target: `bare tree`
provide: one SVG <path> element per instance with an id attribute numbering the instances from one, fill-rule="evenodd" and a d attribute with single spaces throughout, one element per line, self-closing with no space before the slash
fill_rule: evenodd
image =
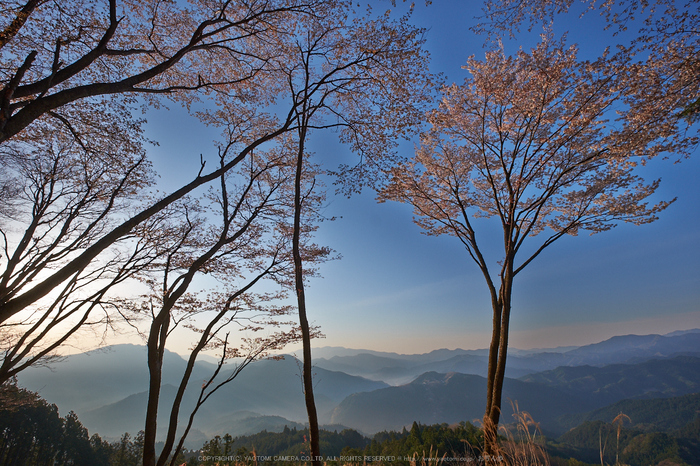
<path id="1" fill-rule="evenodd" d="M 292 198 L 293 165 L 288 151 L 278 148 L 265 153 L 257 153 L 244 162 L 239 170 L 221 176 L 219 188 L 211 191 L 201 203 L 187 202 L 173 208 L 161 228 L 169 233 L 161 260 L 151 266 L 144 278 L 151 291 L 139 307 L 148 315 L 149 328 L 144 336 L 147 343 L 150 384 L 144 435 L 144 466 L 174 464 L 199 408 L 214 392 L 231 381 L 250 363 L 299 338 L 298 327 L 280 321 L 291 309 L 281 303 L 293 275 L 289 222 L 293 209 Z M 185 324 L 198 334 L 192 348 L 166 423 L 167 431 L 163 450 L 157 455 L 155 449 L 164 352 L 169 337 L 176 328 Z M 207 349 L 220 349 L 222 355 L 216 372 L 201 385 L 192 383 L 191 377 L 198 354 Z M 183 431 L 178 432 L 181 406 L 185 392 L 192 385 L 197 385 L 198 398 Z M 329 251 L 304 242 L 301 247 L 307 260 L 313 263 L 324 260 Z M 268 332 L 279 326 L 289 327 L 261 337 L 246 337 L 239 347 L 230 340 L 231 329 L 247 333 Z M 264 280 L 270 280 L 282 287 L 280 292 L 269 294 L 254 293 L 254 286 Z M 199 275 L 215 281 L 203 290 L 192 289 Z M 233 370 L 227 373 L 224 362 L 234 357 L 239 359 Z M 226 165 L 226 150 L 222 149 L 220 165 Z M 323 200 L 315 195 L 308 200 L 313 203 Z M 204 200 L 210 204 L 210 211 L 205 211 Z"/>
<path id="2" fill-rule="evenodd" d="M 313 2 L 205 2 L 184 11 L 174 2 L 107 2 L 83 8 L 81 3 L 48 1 L 6 5 L 0 53 L 3 85 L 3 141 L 0 147 L 3 167 L 0 209 L 3 246 L 0 281 L 0 313 L 5 355 L 0 371 L 0 380 L 6 380 L 21 369 L 44 358 L 86 324 L 110 321 L 94 317 L 96 309 L 108 310 L 109 291 L 155 259 L 153 245 L 136 238 L 147 237 L 136 231 L 160 221 L 153 217 L 195 189 L 213 181 L 245 159 L 257 147 L 290 130 L 292 109 L 278 117 L 261 113 L 274 98 L 281 76 L 265 66 L 273 59 L 282 60 L 292 30 L 317 6 L 332 9 L 332 5 Z M 216 91 L 216 98 L 235 110 L 232 124 L 248 131 L 239 131 L 226 164 L 207 173 L 203 168 L 185 185 L 169 195 L 144 201 L 153 177 L 143 151 L 142 121 L 132 117 L 135 94 L 148 97 L 147 103 L 156 104 L 155 96 L 164 95 L 191 103 L 196 89 Z M 51 336 L 58 328 L 69 331 Z"/>
<path id="3" fill-rule="evenodd" d="M 232 169 L 257 148 L 294 129 L 304 98 L 318 98 L 328 117 L 339 130 L 341 138 L 362 155 L 359 164 L 339 170 L 341 184 L 350 192 L 360 187 L 388 160 L 395 133 L 402 133 L 422 119 L 416 108 L 426 101 L 428 86 L 424 80 L 426 56 L 419 52 L 422 32 L 408 25 L 405 18 L 392 23 L 388 14 L 369 19 L 351 10 L 350 4 L 324 1 L 203 2 L 183 11 L 176 2 L 99 2 L 84 10 L 75 2 L 46 1 L 8 4 L 0 42 L 5 99 L 3 154 L 12 154 L 12 164 L 28 154 L 50 154 L 46 141 L 57 135 L 88 161 L 92 157 L 144 174 L 123 180 L 134 185 L 127 191 L 114 179 L 109 191 L 124 209 L 107 202 L 101 211 L 79 214 L 91 221 L 75 222 L 70 215 L 60 224 L 55 220 L 50 235 L 71 231 L 55 241 L 64 244 L 62 255 L 48 254 L 39 242 L 20 243 L 20 238 L 31 238 L 32 232 L 5 235 L 4 278 L 0 285 L 0 325 L 14 330 L 36 321 L 27 319 L 28 311 L 47 321 L 41 311 L 53 307 L 52 295 L 64 287 L 68 296 L 72 282 L 88 276 L 112 258 L 137 256 L 113 284 L 117 285 L 154 258 L 147 246 L 134 240 L 135 230 L 152 219 L 154 225 L 168 206 Z M 237 129 L 237 136 L 226 164 L 206 172 L 204 167 L 186 184 L 169 195 L 138 203 L 151 180 L 147 162 L 128 168 L 143 158 L 142 121 L 132 117 L 136 95 L 157 106 L 161 94 L 190 104 L 198 96 L 190 90 L 209 91 L 219 110 L 199 114 L 205 122 Z M 81 325 L 74 325 L 70 333 L 47 342 L 48 333 L 35 329 L 30 352 L 17 351 L 0 370 L 0 379 L 11 376 L 12 369 L 22 357 L 45 358 Z M 0 211 L 4 216 L 3 232 L 22 232 L 23 224 L 33 217 L 34 199 L 27 195 L 18 203 L 3 196 Z M 315 79 L 298 81 L 298 36 L 321 37 L 315 46 Z M 3 173 L 2 193 L 16 193 L 13 186 L 31 183 L 18 171 Z M 290 78 L 294 93 L 287 107 L 269 105 L 290 89 Z M 96 295 L 71 312 L 74 318 L 98 299 Z M 34 257 L 44 259 L 11 264 L 10 257 Z M 123 150 L 119 153 L 106 151 L 115 140 Z M 110 277 L 114 277 L 120 263 L 113 262 Z M 125 159 L 108 162 L 107 154 Z M 135 249 L 124 257 L 126 245 Z M 83 234 L 80 243 L 69 239 Z M 303 85 L 316 86 L 303 92 Z"/>
<path id="4" fill-rule="evenodd" d="M 293 30 L 300 15 L 311 15 L 315 9 L 323 10 L 323 2 L 312 0 L 236 1 L 195 1 L 190 8 L 175 2 L 155 0 L 145 2 L 128 0 L 109 0 L 88 4 L 77 1 L 41 0 L 24 3 L 11 1 L 4 4 L 0 38 L 2 81 L 3 88 L 0 98 L 0 143 L 19 137 L 24 129 L 43 120 L 57 119 L 59 125 L 77 125 L 95 120 L 101 102 L 109 106 L 110 100 L 93 100 L 98 96 L 143 95 L 167 95 L 187 100 L 194 98 L 193 94 L 180 92 L 199 89 L 226 91 L 242 96 L 264 89 L 271 95 L 275 81 L 266 76 L 266 62 L 279 55 L 282 43 Z"/>
<path id="5" fill-rule="evenodd" d="M 670 202 L 647 205 L 660 180 L 646 182 L 635 174 L 635 166 L 660 154 L 685 154 L 695 141 L 678 131 L 678 118 L 663 112 L 663 107 L 640 116 L 619 110 L 629 88 L 631 70 L 604 58 L 591 62 L 577 60 L 577 47 L 569 47 L 545 34 L 542 41 L 534 50 L 507 57 L 501 48 L 486 54 L 486 60 L 469 59 L 467 67 L 472 76 L 461 85 L 445 86 L 439 107 L 428 116 L 433 128 L 424 134 L 414 159 L 393 169 L 390 181 L 380 194 L 380 200 L 394 200 L 413 204 L 416 223 L 430 235 L 450 234 L 457 237 L 483 274 L 491 299 L 493 324 L 488 363 L 487 400 L 484 422 L 487 454 L 495 452 L 507 353 L 514 278 L 549 246 L 563 236 L 606 231 L 623 221 L 639 225 L 652 222 Z M 490 240 L 477 234 L 480 218 L 495 218 L 503 230 L 502 255 L 495 262 L 484 255 L 484 244 Z M 615 110 L 622 112 L 618 119 L 609 121 Z"/>
<path id="6" fill-rule="evenodd" d="M 309 176 L 311 154 L 307 153 L 307 143 L 312 131 L 334 129 L 340 132 L 342 141 L 350 144 L 354 151 L 361 155 L 361 162 L 352 167 L 343 167 L 336 173 L 342 188 L 348 193 L 360 190 L 363 185 L 372 183 L 372 175 L 388 165 L 392 159 L 397 136 L 409 134 L 421 122 L 423 105 L 428 101 L 431 78 L 426 71 L 426 57 L 422 49 L 422 31 L 407 25 L 408 15 L 393 21 L 388 13 L 377 18 L 359 17 L 350 25 L 344 18 L 324 16 L 307 23 L 307 28 L 299 31 L 290 61 L 281 64 L 288 74 L 290 91 L 293 101 L 296 134 L 294 198 L 293 249 L 297 303 L 303 348 L 302 380 L 309 423 L 309 442 L 312 465 L 321 465 L 318 422 L 313 391 L 311 348 L 312 330 L 307 312 L 304 267 L 307 260 L 301 248 L 301 239 L 320 218 L 310 202 L 313 191 L 308 191 L 302 182 Z"/>
<path id="7" fill-rule="evenodd" d="M 3 258 L 3 269 L 0 275 L 0 287 L 4 301 L 13 300 L 46 276 L 47 272 L 59 267 L 98 239 L 140 204 L 139 197 L 152 182 L 153 174 L 138 142 L 114 135 L 100 150 L 88 150 L 72 137 L 61 132 L 52 132 L 33 145 L 25 143 L 18 147 L 3 144 L 0 153 L 5 169 L 0 177 L 3 192 L 0 229 Z M 111 248 L 89 267 L 83 267 L 55 289 L 51 301 L 32 308 L 32 312 L 22 314 L 20 319 L 8 321 L 1 326 L 4 357 L 0 366 L 0 379 L 5 380 L 39 361 L 65 342 L 80 328 L 109 323 L 112 307 L 110 290 L 127 280 L 158 257 L 154 241 L 145 241 L 126 234 L 120 243 L 121 248 Z M 119 124 L 112 129 L 118 133 Z M 145 222 L 140 228 L 149 228 Z"/>

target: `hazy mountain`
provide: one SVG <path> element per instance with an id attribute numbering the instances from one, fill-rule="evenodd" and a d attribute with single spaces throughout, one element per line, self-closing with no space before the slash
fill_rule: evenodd
<path id="1" fill-rule="evenodd" d="M 665 335 L 666 336 L 677 336 L 692 333 L 700 333 L 700 329 L 690 329 L 688 330 L 681 330 L 672 332 Z"/>
<path id="2" fill-rule="evenodd" d="M 654 358 L 662 358 L 677 354 L 684 354 L 700 356 L 700 330 L 689 330 L 666 335 L 649 335 L 643 336 L 631 335 L 615 337 L 602 342 L 581 347 L 563 347 L 539 350 L 524 350 L 510 349 L 508 359 L 506 376 L 516 378 L 529 374 L 554 369 L 561 366 L 578 366 L 583 365 L 600 366 L 625 362 L 638 363 Z M 486 376 L 488 350 L 451 350 L 443 349 L 424 354 L 406 355 L 357 350 L 347 350 L 343 351 L 339 348 L 320 348 L 316 354 L 325 356 L 315 360 L 316 366 L 331 370 L 340 371 L 374 380 L 379 380 L 395 385 L 404 385 L 423 373 L 433 371 L 439 373 L 456 372 Z"/>
<path id="3" fill-rule="evenodd" d="M 419 354 L 401 354 L 393 352 L 385 352 L 361 349 L 352 349 L 341 347 L 321 347 L 317 348 L 313 348 L 312 352 L 314 359 L 330 359 L 336 357 L 341 357 L 356 356 L 362 354 L 368 354 L 382 358 L 404 360 L 422 362 L 429 362 L 447 359 L 453 356 L 463 354 L 488 355 L 488 349 L 469 350 L 457 349 L 452 350 L 448 349 L 438 349 L 427 353 Z"/>
<path id="4" fill-rule="evenodd" d="M 427 424 L 446 422 L 450 423 L 477 418 L 483 414 L 486 382 L 483 377 L 464 374 L 440 374 L 432 372 L 423 375 L 407 385 L 386 388 L 367 393 L 360 393 L 349 396 L 333 411 L 330 421 L 341 424 L 368 434 L 372 434 L 383 430 L 400 430 L 404 427 L 409 426 L 415 421 Z"/>
<path id="5" fill-rule="evenodd" d="M 614 365 L 601 368 L 589 366 L 573 367 L 561 367 L 555 370 L 527 376 L 519 380 L 508 379 L 504 382 L 502 422 L 509 422 L 512 412 L 509 400 L 517 401 L 519 408 L 527 412 L 548 431 L 561 433 L 568 426 L 562 422 L 570 422 L 571 417 L 561 420 L 562 416 L 587 412 L 627 398 L 643 398 L 664 397 L 693 393 L 700 390 L 700 358 L 677 357 L 666 360 L 652 360 L 636 365 Z M 390 429 L 399 429 L 415 421 L 426 423 L 450 423 L 481 418 L 485 409 L 486 381 L 481 376 L 452 373 L 445 375 L 430 372 L 422 375 L 409 384 L 351 395 L 334 410 L 331 421 L 369 433 Z"/>
<path id="6" fill-rule="evenodd" d="M 525 376 L 521 380 L 550 386 L 561 390 L 572 395 L 589 398 L 601 407 L 623 399 L 634 398 L 656 398 L 677 396 L 700 391 L 700 358 L 687 356 L 679 356 L 666 359 L 654 359 L 638 364 L 617 364 L 601 367 L 584 366 L 570 367 L 560 367 L 554 370 Z"/>
<path id="7" fill-rule="evenodd" d="M 188 434 L 187 448 L 200 448 L 203 442 L 217 435 L 228 433 L 234 436 L 251 434 L 266 430 L 270 432 L 280 432 L 285 426 L 302 428 L 303 425 L 279 416 L 265 415 L 248 410 L 236 411 L 236 405 L 231 403 L 227 393 L 223 393 L 224 396 L 219 396 L 204 404 L 198 412 L 193 425 L 193 434 Z M 80 417 L 81 422 L 92 432 L 99 432 L 103 438 L 117 439 L 125 432 L 135 433 L 143 428 L 148 394 L 144 391 L 127 397 L 117 402 L 83 413 Z M 159 403 L 159 411 L 163 417 L 158 427 L 158 438 L 165 438 L 167 426 L 166 420 L 169 415 L 177 388 L 168 384 L 163 386 Z M 194 391 L 188 390 L 182 403 L 179 419 L 179 435 L 181 434 L 198 397 Z"/>
<path id="8" fill-rule="evenodd" d="M 402 427 L 415 421 L 427 423 L 479 419 L 484 414 L 485 388 L 486 350 L 437 350 L 420 356 L 326 347 L 315 350 L 315 355 L 326 355 L 315 360 L 315 391 L 321 423 L 335 422 L 367 432 Z M 700 389 L 700 359 L 691 357 L 666 359 L 675 353 L 700 354 L 700 331 L 682 331 L 667 335 L 623 336 L 579 348 L 557 348 L 535 352 L 511 350 L 504 393 L 504 421 L 509 419 L 508 397 L 517 401 L 539 421 L 555 430 L 561 428 L 557 418 L 566 413 L 584 413 L 627 398 L 677 396 Z M 39 393 L 63 412 L 75 411 L 90 431 L 112 437 L 127 431 L 134 433 L 143 427 L 148 381 L 145 346 L 117 345 L 103 349 L 67 357 L 52 368 L 32 368 L 20 374 L 20 384 Z M 305 422 L 306 417 L 301 386 L 299 362 L 291 356 L 281 361 L 261 360 L 246 368 L 236 380 L 212 397 L 199 413 L 195 426 L 201 435 L 229 432 L 249 432 L 261 426 L 269 430 L 279 429 L 287 422 Z M 179 355 L 165 351 L 163 409 L 167 409 L 186 362 Z M 185 408 L 193 407 L 197 389 L 216 367 L 210 361 L 197 361 L 189 390 L 185 398 Z M 595 367 L 617 360 L 644 362 L 634 365 Z M 531 374 L 522 380 L 513 379 L 524 374 Z M 402 385 L 389 388 L 385 382 Z"/>
<path id="9" fill-rule="evenodd" d="M 410 382 L 420 375 L 427 372 L 436 372 L 441 373 L 456 372 L 486 376 L 488 356 L 474 353 L 468 354 L 445 350 L 429 358 L 418 357 L 423 355 L 404 355 L 400 358 L 374 355 L 369 353 L 362 353 L 351 356 L 335 356 L 329 359 L 319 359 L 315 361 L 316 366 L 330 370 L 341 371 L 373 380 L 382 381 L 394 385 L 402 385 Z M 523 371 L 518 368 L 509 368 L 508 375 L 523 375 L 533 371 L 527 370 Z M 443 356 L 446 359 L 435 359 Z"/>
<path id="10" fill-rule="evenodd" d="M 627 362 L 631 360 L 639 361 L 656 357 L 666 357 L 681 353 L 700 353 L 700 333 L 692 331 L 687 331 L 679 334 L 659 335 L 646 335 L 642 336 L 636 335 L 616 336 L 602 342 L 581 347 L 564 353 L 568 360 L 566 365 L 571 366 L 588 364 L 599 366 Z"/>
<path id="11" fill-rule="evenodd" d="M 456 423 L 462 421 L 478 421 L 483 417 L 486 397 L 486 379 L 480 376 L 456 373 L 442 374 L 431 372 L 422 375 L 409 384 L 382 389 L 367 393 L 357 393 L 345 399 L 333 412 L 330 420 L 369 434 L 384 430 L 400 430 L 404 427 L 409 427 L 415 421 L 425 424 L 446 423 Z M 514 379 L 506 379 L 504 385 L 503 400 L 517 400 L 521 409 L 525 409 L 539 421 L 553 423 L 555 415 L 576 406 L 586 411 L 586 404 L 580 404 L 578 400 L 562 392 L 540 384 L 527 383 Z M 512 407 L 508 401 L 504 401 L 502 420 L 508 423 L 513 413 Z"/>
<path id="12" fill-rule="evenodd" d="M 25 371 L 20 378 L 20 383 L 29 389 L 38 391 L 49 402 L 57 404 L 61 412 L 75 411 L 89 430 L 108 437 L 120 436 L 124 431 L 134 433 L 143 428 L 147 395 L 145 390 L 148 385 L 145 348 L 132 345 L 117 345 L 104 350 L 70 356 L 53 365 L 52 370 L 38 368 Z M 206 433 L 226 433 L 216 428 L 235 430 L 227 418 L 236 412 L 249 411 L 254 415 L 250 417 L 279 416 L 288 420 L 304 422 L 306 417 L 300 378 L 300 363 L 295 358 L 287 357 L 282 360 L 262 360 L 249 365 L 235 380 L 221 389 L 202 407 L 197 417 L 196 427 Z M 314 376 L 318 411 L 322 422 L 330 419 L 330 412 L 339 402 L 350 394 L 382 388 L 388 384 L 315 367 Z M 161 413 L 171 405 L 185 362 L 178 354 L 167 352 L 164 363 L 163 392 L 161 396 Z M 197 362 L 183 405 L 183 416 L 193 407 L 202 382 L 212 374 L 215 366 L 207 362 Z M 271 419 L 267 417 L 265 426 L 271 429 Z"/>
<path id="13" fill-rule="evenodd" d="M 63 360 L 52 364 L 50 369 L 45 367 L 32 367 L 22 372 L 18 377 L 22 386 L 37 392 L 49 402 L 57 404 L 62 413 L 72 410 L 79 414 L 120 400 L 129 395 L 143 391 L 148 385 L 148 371 L 146 361 L 146 346 L 123 344 L 69 356 Z M 166 350 L 164 358 L 163 373 L 163 384 L 177 384 L 186 362 L 177 354 Z M 204 374 L 213 372 L 213 366 L 198 362 L 193 378 L 198 380 L 203 378 Z"/>

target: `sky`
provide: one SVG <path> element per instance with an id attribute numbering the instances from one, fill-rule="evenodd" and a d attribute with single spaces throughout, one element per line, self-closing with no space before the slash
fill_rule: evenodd
<path id="1" fill-rule="evenodd" d="M 700 161 L 696 154 L 679 164 L 655 159 L 642 173 L 651 178 L 663 178 L 655 200 L 678 198 L 653 224 L 641 226 L 621 225 L 611 231 L 592 236 L 565 237 L 547 249 L 515 280 L 511 327 L 511 347 L 524 349 L 591 344 L 617 335 L 662 333 L 700 327 L 700 188 L 695 180 L 700 179 Z M 323 222 L 317 234 L 317 241 L 336 250 L 343 258 L 320 266 L 321 278 L 312 279 L 306 293 L 309 318 L 327 337 L 315 341 L 314 346 L 338 346 L 404 353 L 421 353 L 441 348 L 479 349 L 488 346 L 491 329 L 491 305 L 482 275 L 455 237 L 426 237 L 412 221 L 412 208 L 396 203 L 377 204 L 374 193 L 368 190 L 349 198 L 333 194 L 331 186 L 324 215 L 340 217 L 332 222 Z M 468 74 L 461 67 L 470 55 L 483 58 L 483 38 L 470 31 L 477 2 L 439 1 L 427 7 L 418 1 L 412 23 L 426 28 L 426 45 L 432 56 L 431 71 L 444 73 L 448 81 L 461 83 Z M 200 153 L 213 152 L 213 141 L 219 131 L 205 127 L 173 104 L 170 109 L 148 112 L 147 136 L 158 141 L 160 145 L 148 150 L 165 188 L 175 186 L 198 168 Z M 611 33 L 602 33 L 602 21 L 594 12 L 581 19 L 575 13 L 554 24 L 556 35 L 570 29 L 567 42 L 580 44 L 581 57 L 594 57 L 612 42 Z M 312 150 L 320 155 L 346 151 L 328 135 L 312 135 Z M 527 49 L 539 39 L 537 32 L 519 34 L 514 41 L 506 41 L 506 52 L 513 53 L 521 43 Z M 499 238 L 497 226 L 486 220 L 479 225 L 481 236 Z M 404 143 L 401 155 L 412 156 L 413 143 Z"/>

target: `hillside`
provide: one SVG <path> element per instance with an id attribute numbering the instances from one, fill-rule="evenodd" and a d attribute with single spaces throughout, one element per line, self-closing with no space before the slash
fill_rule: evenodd
<path id="1" fill-rule="evenodd" d="M 354 394 L 344 400 L 333 412 L 331 421 L 370 434 L 385 430 L 400 430 L 405 427 L 411 426 L 414 421 L 426 424 L 446 423 L 451 424 L 463 421 L 477 421 L 482 418 L 485 406 L 486 379 L 480 376 L 456 373 L 442 374 L 432 372 L 424 374 L 409 384 L 377 390 L 371 392 Z M 504 400 L 518 400 L 520 408 L 528 411 L 538 420 L 551 425 L 555 424 L 556 415 L 577 405 L 579 410 L 586 410 L 586 405 L 564 393 L 539 384 L 525 383 L 515 379 L 507 379 L 504 385 Z M 513 411 L 510 404 L 506 401 L 503 407 L 502 419 L 506 422 L 511 418 Z"/>
<path id="2" fill-rule="evenodd" d="M 667 398 L 636 400 L 626 399 L 582 415 L 571 415 L 567 422 L 572 428 L 586 422 L 599 421 L 610 422 L 619 414 L 623 412 L 628 418 L 623 425 L 642 432 L 662 432 L 672 434 L 684 432 L 683 436 L 688 436 L 688 432 L 692 431 L 693 427 L 700 419 L 700 393 L 694 393 L 683 396 Z"/>
<path id="3" fill-rule="evenodd" d="M 504 384 L 502 421 L 507 423 L 513 413 L 508 400 L 517 401 L 520 410 L 529 412 L 541 425 L 545 432 L 561 433 L 570 427 L 575 414 L 584 414 L 627 398 L 656 398 L 693 393 L 700 390 L 700 358 L 682 356 L 665 360 L 651 360 L 641 364 L 608 366 L 600 368 L 590 366 L 566 367 L 524 377 L 519 380 L 507 378 Z M 427 373 L 408 384 L 352 395 L 344 400 L 333 412 L 331 421 L 368 433 L 384 430 L 399 430 L 415 421 L 427 424 L 444 422 L 450 423 L 480 419 L 485 408 L 486 380 L 481 376 L 453 373 L 447 374 Z"/>
<path id="4" fill-rule="evenodd" d="M 504 389 L 502 421 L 510 420 L 510 400 L 517 401 L 521 410 L 528 411 L 551 434 L 561 433 L 586 419 L 589 413 L 625 399 L 672 397 L 700 391 L 700 359 L 692 356 L 663 357 L 664 353 L 694 352 L 700 333 L 687 332 L 668 336 L 622 336 L 582 348 L 560 348 L 538 351 L 513 351 L 510 373 L 530 372 L 520 379 L 507 378 Z M 485 368 L 485 350 L 438 350 L 421 355 L 411 355 L 328 348 L 320 352 L 329 359 L 318 359 L 314 371 L 316 400 L 321 424 L 335 423 L 369 433 L 387 429 L 400 429 L 416 421 L 428 424 L 477 420 L 484 414 L 485 380 L 477 374 Z M 132 345 L 117 345 L 101 350 L 70 356 L 55 364 L 51 369 L 33 368 L 20 375 L 20 383 L 58 405 L 61 413 L 76 412 L 89 430 L 113 439 L 125 432 L 135 433 L 142 428 L 148 378 L 145 347 Z M 286 425 L 303 424 L 306 420 L 297 359 L 288 357 L 281 361 L 263 360 L 248 366 L 236 380 L 210 399 L 197 416 L 195 426 L 202 439 L 226 432 L 239 435 L 254 433 L 256 428 L 278 431 Z M 185 362 L 179 355 L 167 351 L 165 357 L 161 414 L 165 415 Z M 532 373 L 534 367 L 548 367 L 561 361 L 614 359 L 622 354 L 644 360 L 636 364 L 562 366 L 542 372 Z M 190 388 L 185 397 L 183 415 L 192 406 L 199 386 L 216 368 L 208 361 L 199 361 L 195 367 Z M 400 385 L 391 388 L 383 379 Z"/>
<path id="5" fill-rule="evenodd" d="M 590 398 L 591 402 L 601 407 L 627 398 L 656 398 L 677 396 L 700 391 L 700 358 L 688 356 L 679 356 L 666 359 L 653 359 L 637 364 L 617 364 L 601 367 L 584 366 L 572 367 L 560 367 L 554 370 L 528 375 L 521 378 L 522 381 L 542 384 L 558 389 L 575 396 Z"/>
<path id="6" fill-rule="evenodd" d="M 621 428 L 618 436 L 617 426 L 601 421 L 588 421 L 573 429 L 561 436 L 556 443 L 549 446 L 548 450 L 553 454 L 564 457 L 572 457 L 591 463 L 600 462 L 601 450 L 605 464 L 615 464 L 617 456 L 621 464 L 628 464 L 638 466 L 665 464 L 670 465 L 679 464 L 697 465 L 700 454 L 700 444 L 690 439 L 672 436 L 662 432 L 643 432 L 635 429 Z"/>

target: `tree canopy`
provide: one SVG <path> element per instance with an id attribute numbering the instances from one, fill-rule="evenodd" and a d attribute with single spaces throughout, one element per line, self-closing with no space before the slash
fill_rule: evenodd
<path id="1" fill-rule="evenodd" d="M 506 56 L 502 47 L 487 52 L 484 60 L 470 58 L 466 67 L 471 75 L 464 83 L 444 87 L 438 107 L 427 116 L 432 127 L 423 134 L 414 158 L 390 171 L 390 179 L 378 198 L 408 203 L 414 207 L 415 222 L 431 235 L 446 234 L 456 236 L 484 275 L 493 308 L 493 330 L 489 360 L 486 425 L 498 425 L 506 357 L 514 278 L 551 244 L 566 235 L 607 231 L 622 221 L 637 224 L 651 223 L 673 200 L 649 202 L 660 180 L 645 181 L 634 170 L 656 156 L 685 155 L 697 141 L 679 130 L 685 124 L 650 97 L 639 101 L 638 75 L 646 76 L 647 69 L 618 56 L 604 56 L 594 61 L 579 61 L 576 48 L 545 32 L 539 45 L 528 52 L 520 51 L 514 56 Z M 478 235 L 481 219 L 493 218 L 503 231 L 501 255 L 494 260 L 484 252 L 491 239 Z M 666 97 L 664 84 L 657 81 L 656 88 L 645 90 L 646 95 Z"/>

